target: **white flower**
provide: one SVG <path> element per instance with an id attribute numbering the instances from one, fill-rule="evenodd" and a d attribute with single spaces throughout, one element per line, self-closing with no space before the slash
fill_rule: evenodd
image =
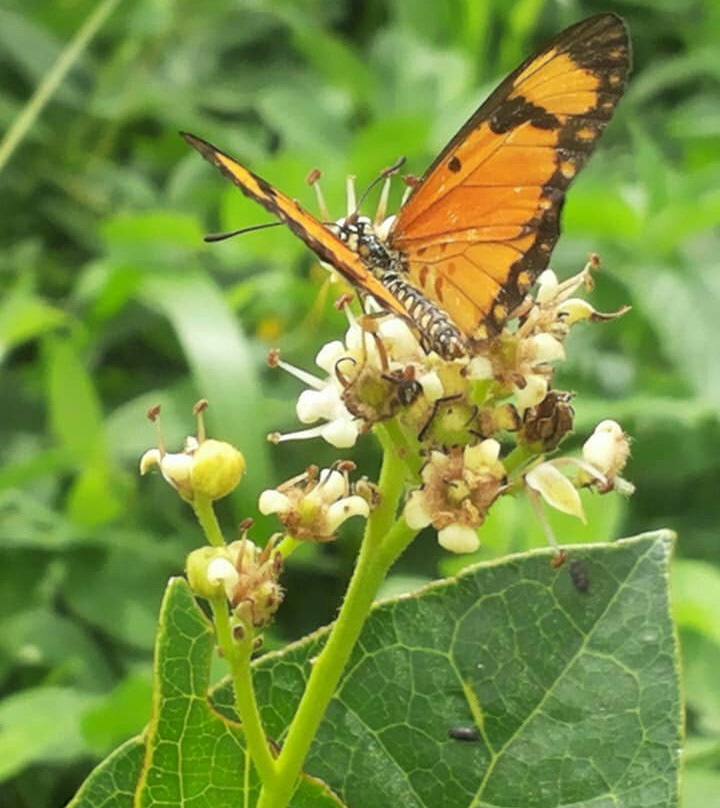
<path id="1" fill-rule="evenodd" d="M 627 438 L 621 427 L 615 420 L 605 420 L 598 424 L 593 433 L 584 444 L 582 452 L 584 460 L 608 478 L 615 476 L 624 466 L 629 456 L 629 446 Z"/>
<path id="2" fill-rule="evenodd" d="M 488 510 L 500 493 L 506 476 L 505 467 L 499 458 L 501 446 L 495 439 L 487 439 L 476 445 L 463 448 L 455 447 L 446 452 L 433 450 L 421 473 L 422 487 L 411 491 L 405 503 L 403 514 L 406 522 L 411 529 L 419 530 L 431 524 L 438 532 L 438 540 L 441 545 L 452 552 L 474 552 L 480 544 L 475 530 L 483 524 Z"/>
<path id="3" fill-rule="evenodd" d="M 583 445 L 583 461 L 589 473 L 582 481 L 595 485 L 600 492 L 604 493 L 613 489 L 627 495 L 634 493 L 634 486 L 620 476 L 629 458 L 630 452 L 630 442 L 628 437 L 617 422 L 612 420 L 605 420 L 598 424 L 593 433 Z"/>
<path id="4" fill-rule="evenodd" d="M 321 437 L 336 448 L 347 448 L 354 445 L 358 437 L 375 423 L 391 417 L 409 403 L 401 394 L 402 386 L 408 381 L 416 384 L 429 405 L 445 396 L 444 386 L 433 360 L 425 354 L 412 330 L 402 319 L 389 315 L 377 319 L 372 333 L 355 320 L 346 308 L 349 324 L 344 341 L 334 340 L 323 346 L 316 356 L 316 363 L 328 376 L 323 379 L 280 360 L 276 353 L 271 353 L 270 364 L 281 368 L 306 384 L 308 388 L 301 393 L 296 404 L 296 414 L 302 423 L 315 425 L 309 429 L 283 434 L 274 433 L 268 437 L 273 443 L 315 437 Z"/>
<path id="5" fill-rule="evenodd" d="M 275 489 L 263 491 L 259 499 L 259 510 L 265 515 L 276 514 L 285 526 L 289 534 L 297 539 L 312 541 L 330 541 L 342 523 L 354 516 L 368 517 L 370 509 L 367 499 L 351 492 L 347 475 L 338 469 L 326 469 L 310 471 L 293 478 Z"/>

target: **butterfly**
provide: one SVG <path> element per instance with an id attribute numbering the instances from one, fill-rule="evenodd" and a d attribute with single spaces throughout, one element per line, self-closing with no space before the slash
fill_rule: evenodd
<path id="1" fill-rule="evenodd" d="M 473 354 L 503 327 L 547 264 L 560 232 L 559 221 L 566 190 L 588 158 L 624 92 L 631 61 L 630 45 L 624 21 L 614 14 L 600 14 L 563 30 L 535 55 L 527 59 L 503 81 L 454 136 L 418 182 L 397 215 L 386 238 L 381 239 L 368 219 L 352 216 L 337 224 L 324 225 L 297 203 L 208 142 L 185 132 L 183 138 L 246 194 L 279 218 L 322 260 L 330 264 L 363 295 L 371 295 L 383 310 L 403 317 L 414 325 L 425 348 L 449 359 Z"/>

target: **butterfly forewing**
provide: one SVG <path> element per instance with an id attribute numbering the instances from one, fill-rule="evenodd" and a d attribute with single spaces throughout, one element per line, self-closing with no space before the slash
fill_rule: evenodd
<path id="1" fill-rule="evenodd" d="M 402 315 L 406 314 L 400 304 L 378 280 L 370 274 L 359 256 L 318 220 L 296 202 L 244 167 L 232 158 L 205 140 L 188 133 L 181 133 L 185 140 L 235 184 L 247 196 L 253 199 L 283 222 L 322 260 L 333 266 L 345 279 L 363 292 L 372 295 L 384 309 Z"/>
<path id="2" fill-rule="evenodd" d="M 607 14 L 588 19 L 562 32 L 539 53 L 519 66 L 492 94 L 443 150 L 399 213 L 390 235 L 390 246 L 402 254 L 410 282 L 445 311 L 470 341 L 495 333 L 546 265 L 559 234 L 559 217 L 565 191 L 590 154 L 622 94 L 630 64 L 630 48 L 626 28 L 620 18 Z"/>

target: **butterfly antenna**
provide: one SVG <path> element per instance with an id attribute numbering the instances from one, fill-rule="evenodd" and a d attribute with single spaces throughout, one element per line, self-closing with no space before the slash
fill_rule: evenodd
<path id="1" fill-rule="evenodd" d="M 223 233 L 209 234 L 204 237 L 204 242 L 209 243 L 213 243 L 218 242 L 232 238 L 236 236 L 251 232 L 279 226 L 283 226 L 281 222 L 272 222 L 270 223 L 262 224 L 243 228 L 229 232 Z"/>
<path id="2" fill-rule="evenodd" d="M 330 216 L 325 199 L 320 187 L 319 181 L 322 176 L 322 172 L 318 169 L 313 169 L 306 179 L 307 184 L 313 187 L 315 192 L 318 206 L 322 219 L 329 220 Z"/>
<path id="3" fill-rule="evenodd" d="M 352 199 L 348 191 L 348 218 L 353 219 L 357 217 L 360 208 L 370 192 L 380 183 L 392 177 L 406 162 L 406 158 L 402 156 L 393 165 L 381 171 L 379 175 L 367 186 L 357 203 L 355 202 L 354 183 L 353 177 L 353 186 Z M 351 207 L 351 198 L 353 203 Z"/>

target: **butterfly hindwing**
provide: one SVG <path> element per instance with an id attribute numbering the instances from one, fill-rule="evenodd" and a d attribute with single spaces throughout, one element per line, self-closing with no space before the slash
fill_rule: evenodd
<path id="1" fill-rule="evenodd" d="M 319 258 L 333 266 L 345 279 L 363 292 L 372 295 L 384 309 L 405 316 L 405 311 L 395 298 L 367 269 L 358 255 L 311 214 L 304 210 L 299 204 L 247 169 L 232 158 L 205 140 L 188 133 L 181 133 L 184 139 L 199 152 L 209 162 L 217 168 L 236 185 L 247 196 L 257 202 L 287 225 Z"/>
<path id="2" fill-rule="evenodd" d="M 630 46 L 624 22 L 613 14 L 601 14 L 564 30 L 541 51 L 523 63 L 492 93 L 436 159 L 397 216 L 390 235 L 390 246 L 403 255 L 409 281 L 447 312 L 471 343 L 496 332 L 546 266 L 559 234 L 559 217 L 566 189 L 588 158 L 622 94 L 630 64 Z"/>

